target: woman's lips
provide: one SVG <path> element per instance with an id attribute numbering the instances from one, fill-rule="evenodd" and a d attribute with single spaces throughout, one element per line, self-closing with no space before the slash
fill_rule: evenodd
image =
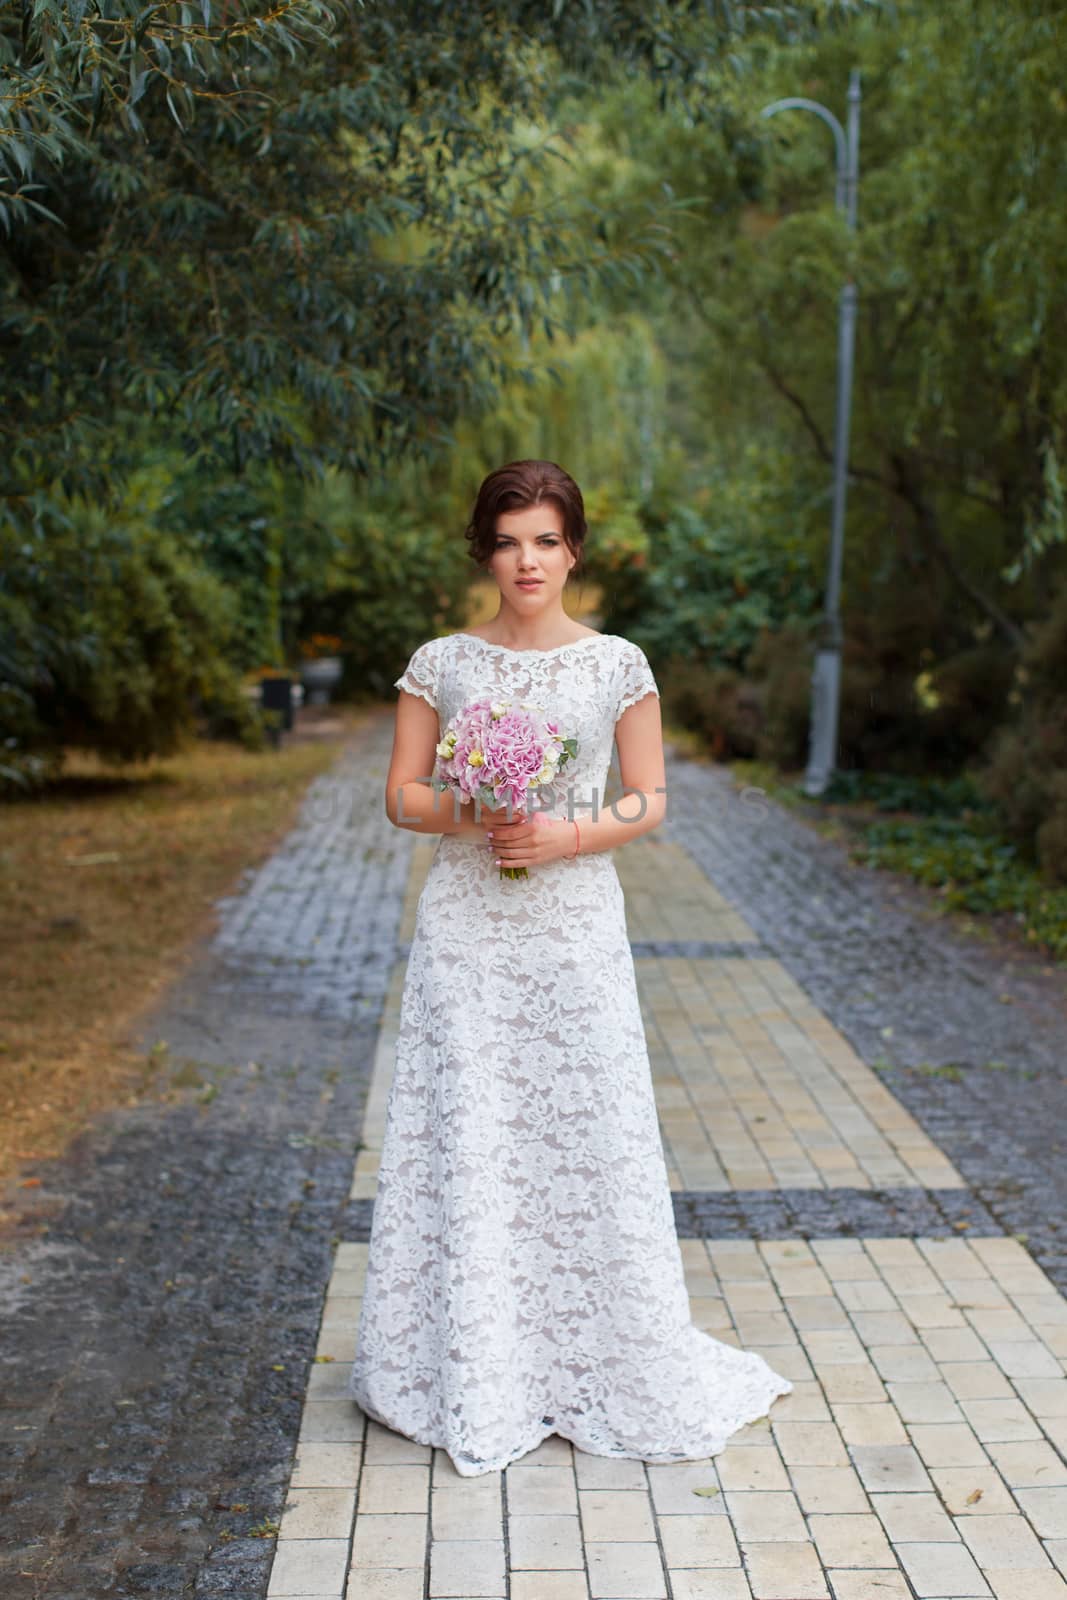
<path id="1" fill-rule="evenodd" d="M 539 586 L 542 580 L 516 580 L 518 586 L 526 588 L 531 588 Z"/>

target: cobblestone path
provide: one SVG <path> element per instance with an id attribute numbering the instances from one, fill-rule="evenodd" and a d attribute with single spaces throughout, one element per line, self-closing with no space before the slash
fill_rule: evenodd
<path id="1" fill-rule="evenodd" d="M 165 1037 L 176 1066 L 200 1080 L 181 1104 L 116 1113 L 28 1193 L 24 1234 L 3 1257 L 5 1488 L 0 1590 L 7 1600 L 87 1600 L 115 1596 L 506 1600 L 897 1600 L 1044 1600 L 1067 1595 L 1067 1262 L 1063 1247 L 1066 1018 L 1017 972 L 926 922 L 889 880 L 844 866 L 842 852 L 776 806 L 743 804 L 724 773 L 672 758 L 670 823 L 617 852 L 694 1317 L 717 1336 L 762 1350 L 796 1390 L 713 1461 L 666 1467 L 588 1457 L 556 1436 L 499 1475 L 461 1480 L 446 1457 L 365 1420 L 345 1398 L 406 950 L 432 843 L 392 829 L 380 807 L 392 722 L 386 714 L 330 776 L 317 782 L 285 847 L 224 905 L 220 933 L 145 1029 L 144 1045 Z"/>

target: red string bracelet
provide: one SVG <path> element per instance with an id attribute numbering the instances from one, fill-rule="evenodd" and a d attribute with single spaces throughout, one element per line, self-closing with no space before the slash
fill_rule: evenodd
<path id="1" fill-rule="evenodd" d="M 569 859 L 573 859 L 577 857 L 580 851 L 580 831 L 579 826 L 576 820 L 572 818 L 572 822 L 576 829 L 576 845 L 574 853 Z"/>

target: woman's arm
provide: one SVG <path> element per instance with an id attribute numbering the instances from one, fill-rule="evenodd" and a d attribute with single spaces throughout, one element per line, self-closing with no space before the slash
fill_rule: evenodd
<path id="1" fill-rule="evenodd" d="M 660 705 L 656 693 L 648 693 L 628 708 L 616 721 L 615 732 L 624 795 L 611 806 L 603 807 L 603 796 L 597 796 L 598 815 L 594 821 L 592 808 L 574 806 L 574 821 L 569 820 L 569 812 L 557 817 L 548 812 L 527 820 L 489 822 L 495 853 L 503 865 L 533 867 L 574 855 L 577 846 L 580 855 L 617 848 L 659 825 L 666 815 L 666 788 Z"/>
<path id="2" fill-rule="evenodd" d="M 397 706 L 393 748 L 387 782 L 385 806 L 389 819 L 394 825 L 426 834 L 445 834 L 481 840 L 492 823 L 492 813 L 485 807 L 481 808 L 481 822 L 476 819 L 474 802 L 461 806 L 452 794 L 435 791 L 427 780 L 433 771 L 440 734 L 438 714 L 426 699 L 401 689 Z"/>
<path id="3" fill-rule="evenodd" d="M 649 693 L 621 714 L 616 723 L 615 735 L 624 794 L 609 808 L 601 806 L 597 819 L 592 821 L 592 811 L 574 811 L 580 832 L 580 854 L 614 849 L 657 827 L 666 816 L 666 784 L 660 701 L 655 693 Z"/>

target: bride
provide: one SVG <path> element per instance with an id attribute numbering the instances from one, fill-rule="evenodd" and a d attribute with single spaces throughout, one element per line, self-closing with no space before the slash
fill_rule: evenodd
<path id="1" fill-rule="evenodd" d="M 471 555 L 499 587 L 499 611 L 483 628 L 430 639 L 416 649 L 402 675 L 385 809 L 393 824 L 440 836 L 418 904 L 404 987 L 349 1393 L 368 1416 L 411 1439 L 444 1449 L 464 1477 L 499 1471 L 555 1432 L 590 1454 L 664 1462 L 707 1458 L 792 1387 L 759 1356 L 716 1340 L 691 1322 L 614 851 L 660 825 L 666 813 L 666 788 L 658 690 L 645 654 L 628 640 L 575 624 L 562 607 L 564 586 L 581 559 L 586 528 L 579 485 L 555 462 L 522 459 L 491 472 L 480 487 L 466 533 Z M 563 814 L 512 815 L 458 804 L 429 785 L 436 747 L 450 719 L 472 700 L 486 698 L 535 702 L 577 741 Z M 603 799 L 614 742 L 625 795 L 609 807 Z M 526 866 L 528 877 L 502 878 L 503 866 Z"/>

